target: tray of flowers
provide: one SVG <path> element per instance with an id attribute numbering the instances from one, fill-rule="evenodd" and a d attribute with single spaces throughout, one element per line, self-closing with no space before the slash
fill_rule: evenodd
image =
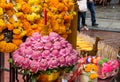
<path id="1" fill-rule="evenodd" d="M 74 49 L 73 49 L 71 44 L 63 38 L 56 33 L 54 32 L 52 32 L 47 35 L 42 36 L 41 34 L 37 33 L 33 33 L 33 35 L 32 36 L 27 38 L 25 42 L 21 44 L 19 48 L 12 53 L 12 64 L 17 68 L 25 71 L 29 71 L 28 73 L 32 74 L 33 76 L 38 74 L 39 75 L 47 74 L 48 75 L 52 73 L 54 73 L 53 76 L 58 75 L 54 78 L 52 76 L 46 81 L 44 80 L 39 82 L 46 82 L 52 81 L 51 78 L 55 79 L 56 77 L 56 80 L 59 74 L 58 72 L 61 71 L 65 71 L 67 72 L 71 70 L 77 62 L 78 58 L 78 52 Z"/>

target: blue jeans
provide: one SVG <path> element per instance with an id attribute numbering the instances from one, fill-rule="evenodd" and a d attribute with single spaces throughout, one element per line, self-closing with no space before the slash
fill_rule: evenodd
<path id="1" fill-rule="evenodd" d="M 77 29 L 80 33 L 80 27 L 81 27 L 80 23 L 82 23 L 83 26 L 87 25 L 86 24 L 85 20 L 86 16 L 86 12 L 79 12 L 78 10 L 78 28 Z M 82 21 L 80 22 L 80 20 L 82 17 Z"/>
<path id="2" fill-rule="evenodd" d="M 91 2 L 87 1 L 87 6 L 90 11 L 91 15 L 91 19 L 93 25 L 94 24 L 96 23 L 96 19 L 94 7 L 94 2 L 90 3 Z"/>

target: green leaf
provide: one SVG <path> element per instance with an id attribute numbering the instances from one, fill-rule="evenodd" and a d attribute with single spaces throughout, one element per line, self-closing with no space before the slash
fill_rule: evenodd
<path id="1" fill-rule="evenodd" d="M 74 66 L 69 66 L 71 67 L 66 67 L 65 70 L 66 73 L 68 73 L 72 70 Z"/>
<path id="2" fill-rule="evenodd" d="M 11 58 L 9 58 L 8 61 L 9 63 L 13 63 L 13 59 Z"/>
<path id="3" fill-rule="evenodd" d="M 53 69 L 52 72 L 57 72 L 57 70 L 55 69 Z"/>
<path id="4" fill-rule="evenodd" d="M 51 70 L 47 70 L 47 74 L 51 74 Z"/>
<path id="5" fill-rule="evenodd" d="M 37 75 L 33 75 L 32 78 L 32 82 L 37 82 Z"/>
<path id="6" fill-rule="evenodd" d="M 26 74 L 30 74 L 30 71 L 29 70 L 25 70 L 24 73 Z"/>

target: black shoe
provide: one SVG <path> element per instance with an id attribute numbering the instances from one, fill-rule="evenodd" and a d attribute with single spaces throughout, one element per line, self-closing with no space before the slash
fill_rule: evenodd
<path id="1" fill-rule="evenodd" d="M 98 26 L 100 24 L 94 23 L 96 24 L 92 24 L 92 26 Z"/>
<path id="2" fill-rule="evenodd" d="M 87 24 L 82 25 L 85 26 L 87 26 Z"/>

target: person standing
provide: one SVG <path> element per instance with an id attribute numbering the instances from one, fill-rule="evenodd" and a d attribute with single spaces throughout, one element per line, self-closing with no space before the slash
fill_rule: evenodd
<path id="1" fill-rule="evenodd" d="M 81 28 L 81 24 L 82 24 L 82 28 L 86 29 L 87 30 L 88 30 L 85 20 L 86 16 L 87 6 L 87 0 L 77 0 L 78 6 L 79 7 L 78 14 L 78 28 L 77 29 L 80 33 Z M 82 20 L 82 21 L 79 20 L 83 19 Z"/>
<path id="2" fill-rule="evenodd" d="M 96 15 L 94 7 L 94 0 L 87 0 L 87 6 L 90 11 L 91 17 L 92 26 L 98 26 L 98 24 L 96 22 Z"/>

